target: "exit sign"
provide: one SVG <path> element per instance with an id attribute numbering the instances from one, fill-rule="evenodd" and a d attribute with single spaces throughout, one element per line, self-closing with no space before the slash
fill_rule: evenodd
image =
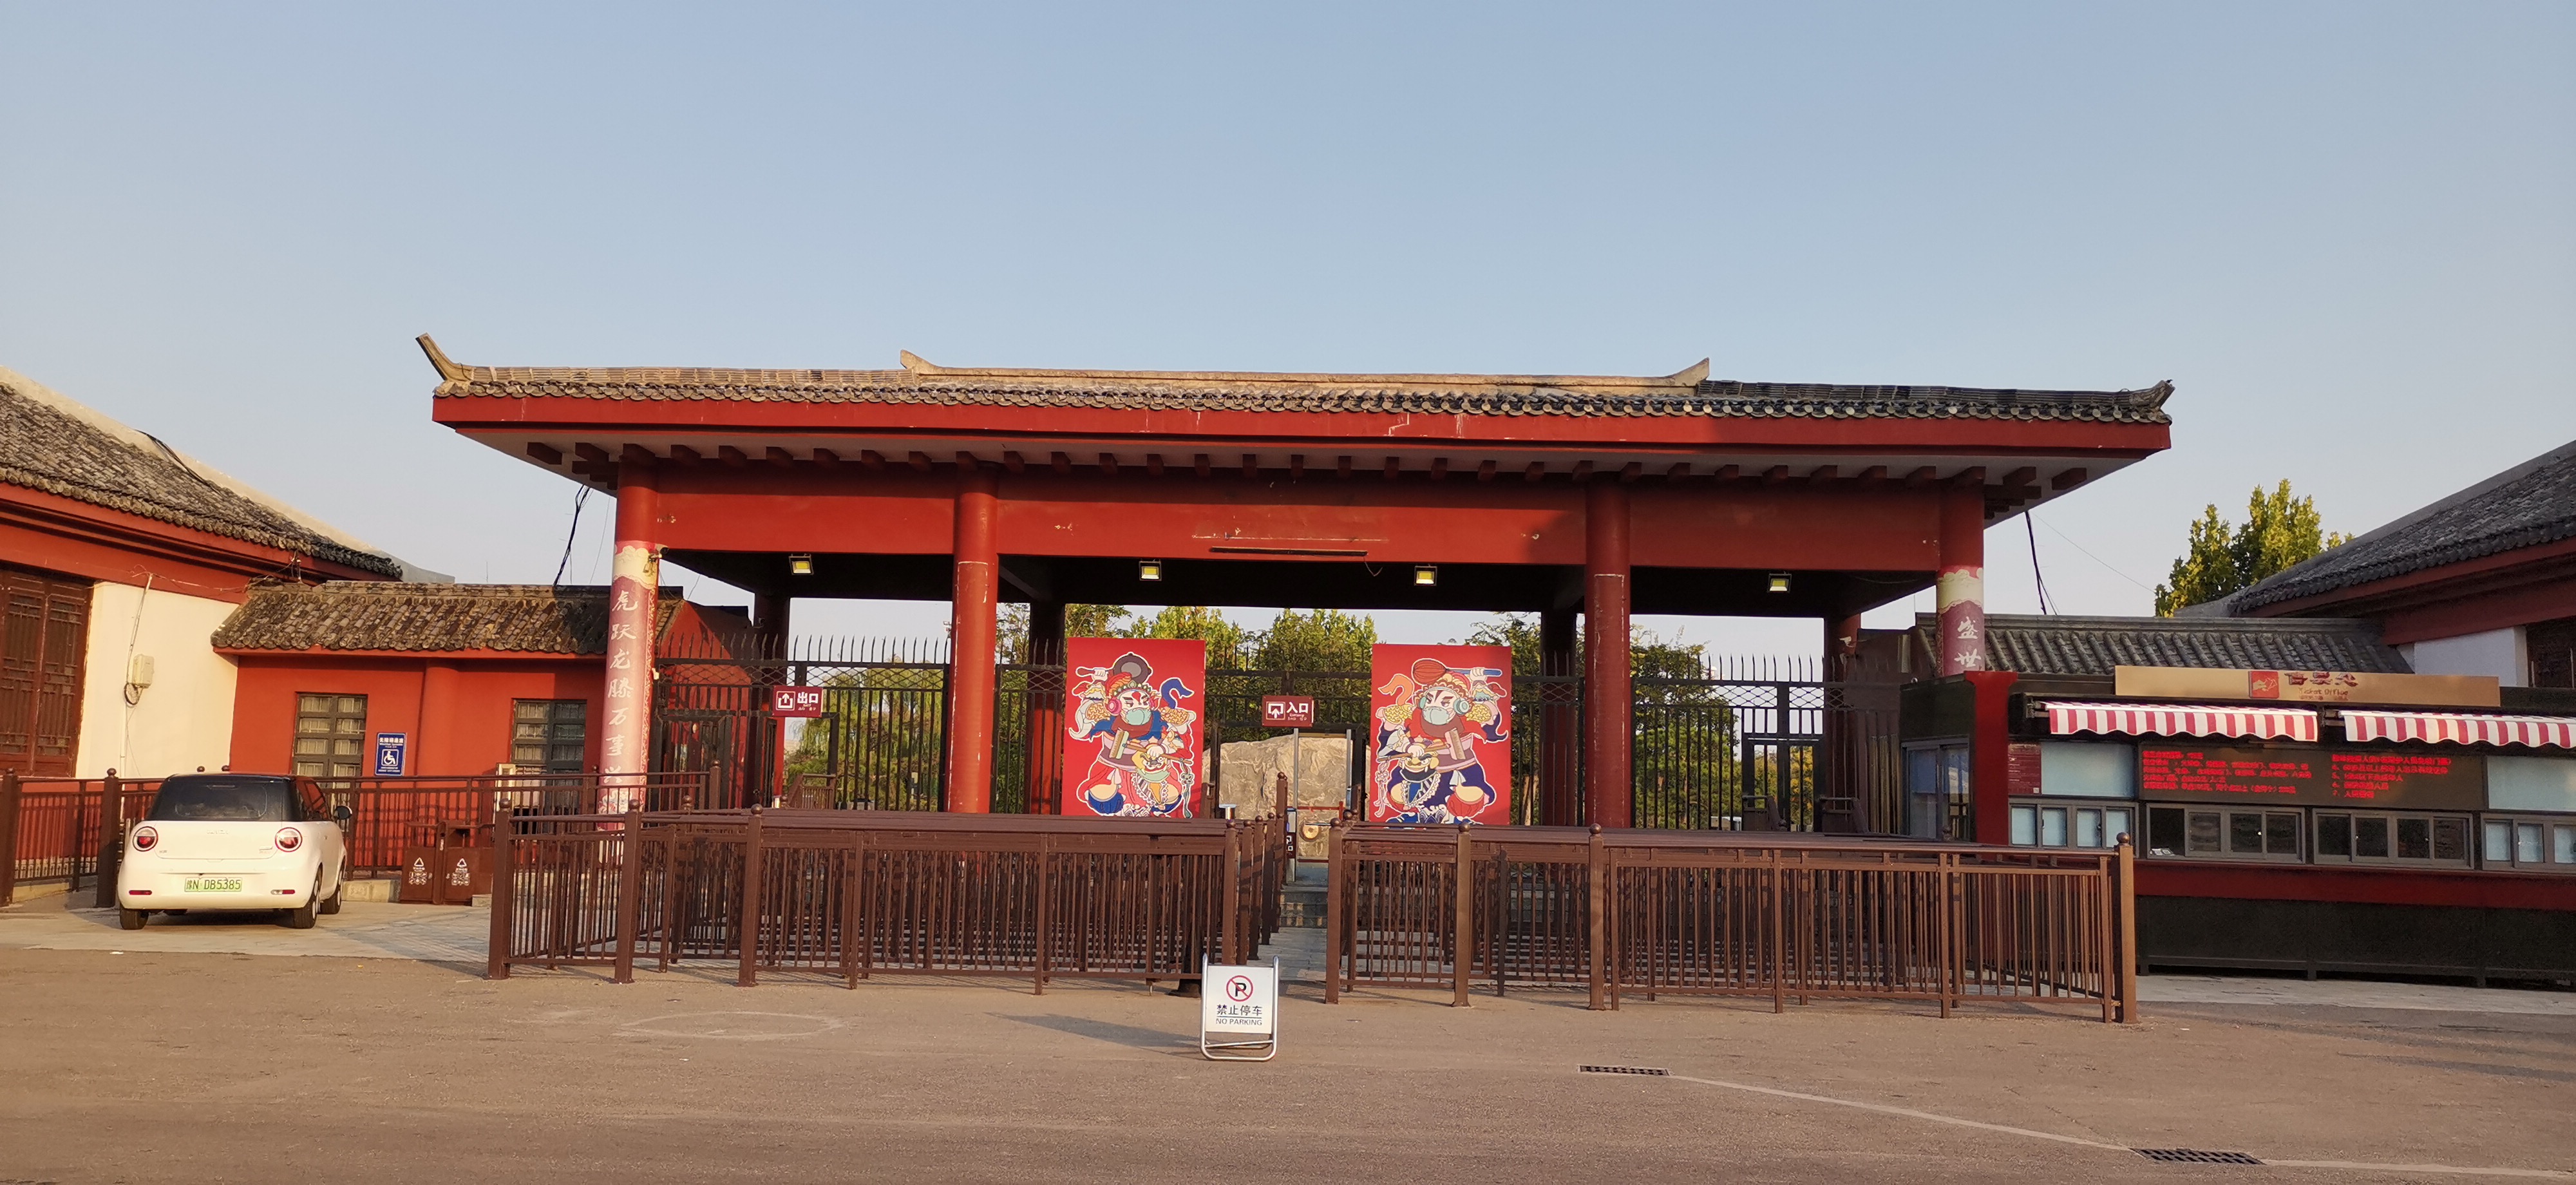
<path id="1" fill-rule="evenodd" d="M 771 716 L 785 718 L 818 718 L 824 714 L 824 689 L 816 687 L 780 686 L 772 688 Z"/>
<path id="2" fill-rule="evenodd" d="M 1315 722 L 1315 707 L 1313 698 L 1308 696 L 1265 696 L 1262 702 L 1264 725 L 1273 728 L 1311 728 Z"/>

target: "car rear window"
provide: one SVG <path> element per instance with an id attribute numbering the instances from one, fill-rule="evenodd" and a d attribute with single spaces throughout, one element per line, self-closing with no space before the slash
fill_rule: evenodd
<path id="1" fill-rule="evenodd" d="M 298 814 L 291 782 L 281 779 L 208 778 L 168 778 L 155 797 L 148 818 L 155 821 L 237 821 L 282 822 L 297 821 Z"/>

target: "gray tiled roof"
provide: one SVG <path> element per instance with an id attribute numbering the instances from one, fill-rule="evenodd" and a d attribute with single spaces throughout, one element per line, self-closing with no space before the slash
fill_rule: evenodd
<path id="1" fill-rule="evenodd" d="M 445 380 L 435 391 L 441 397 L 563 398 L 620 401 L 720 401 L 761 403 L 940 405 L 1148 410 L 1321 412 L 1430 415 L 1773 418 L 1908 418 L 2083 421 L 2146 424 L 2170 423 L 2162 406 L 2173 390 L 2168 381 L 2141 390 L 2079 391 L 1739 382 L 1688 378 L 1629 380 L 1585 376 L 1341 375 L 967 370 L 929 366 L 894 370 L 772 370 L 656 368 L 530 368 L 457 365 L 432 352 Z"/>
<path id="2" fill-rule="evenodd" d="M 333 582 L 310 586 L 276 583 L 254 585 L 248 598 L 211 637 L 215 648 L 233 650 L 442 652 L 484 650 L 574 656 L 606 653 L 607 589 L 601 586 L 562 586 Z M 675 590 L 663 590 L 657 629 L 666 627 L 682 600 Z"/>
<path id="3" fill-rule="evenodd" d="M 197 465 L 153 438 L 100 416 L 12 372 L 0 371 L 0 482 L 391 577 L 402 576 L 402 565 L 393 557 L 349 545 Z"/>
<path id="4" fill-rule="evenodd" d="M 2136 666 L 2409 673 L 2403 657 L 2382 642 L 2376 623 L 2364 620 L 2288 618 L 2266 619 L 1990 615 L 1987 620 L 1987 654 L 1993 668 L 2040 676 L 2110 676 L 2121 665 Z M 1934 645 L 1935 618 L 1918 614 L 1917 629 L 1928 652 Z"/>
<path id="5" fill-rule="evenodd" d="M 2227 611 L 2241 613 L 2267 605 L 2324 594 L 2422 570 L 2576 537 L 2576 443 L 2570 443 L 2424 508 L 2238 592 L 2226 600 Z"/>

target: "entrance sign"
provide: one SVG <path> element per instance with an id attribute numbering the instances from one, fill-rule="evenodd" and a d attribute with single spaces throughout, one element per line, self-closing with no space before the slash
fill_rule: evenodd
<path id="1" fill-rule="evenodd" d="M 1205 642 L 1195 640 L 1068 638 L 1062 814 L 1077 816 L 1192 818 L 1202 816 L 1201 774 L 1203 735 L 1195 705 L 1205 699 Z"/>
<path id="2" fill-rule="evenodd" d="M 1199 1043 L 1203 1056 L 1211 1060 L 1269 1061 L 1278 1050 L 1278 959 L 1266 966 L 1203 964 L 1202 1003 Z M 1245 1052 L 1219 1052 L 1260 1050 L 1258 1056 Z"/>
<path id="3" fill-rule="evenodd" d="M 820 718 L 824 713 L 824 689 L 819 687 L 781 686 L 771 688 L 771 716 L 779 718 Z"/>
<path id="4" fill-rule="evenodd" d="M 1376 645 L 1372 657 L 1371 776 L 1366 821 L 1392 824 L 1507 823 L 1511 818 L 1509 802 L 1510 648 L 1497 646 Z"/>
<path id="5" fill-rule="evenodd" d="M 407 742 L 407 733 L 380 732 L 375 735 L 375 751 L 374 774 L 379 777 L 400 777 L 405 773 Z"/>
<path id="6" fill-rule="evenodd" d="M 1262 701 L 1263 724 L 1271 728 L 1313 728 L 1315 719 L 1315 703 L 1311 696 L 1265 696 Z"/>

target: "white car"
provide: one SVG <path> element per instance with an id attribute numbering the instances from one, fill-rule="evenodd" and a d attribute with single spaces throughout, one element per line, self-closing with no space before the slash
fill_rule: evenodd
<path id="1" fill-rule="evenodd" d="M 311 928 L 316 914 L 337 914 L 346 863 L 348 807 L 326 809 L 310 784 L 286 776 L 228 774 L 177 775 L 163 781 L 145 820 L 129 828 L 117 883 L 121 926 L 140 930 L 151 912 L 279 911 L 289 928 Z"/>

